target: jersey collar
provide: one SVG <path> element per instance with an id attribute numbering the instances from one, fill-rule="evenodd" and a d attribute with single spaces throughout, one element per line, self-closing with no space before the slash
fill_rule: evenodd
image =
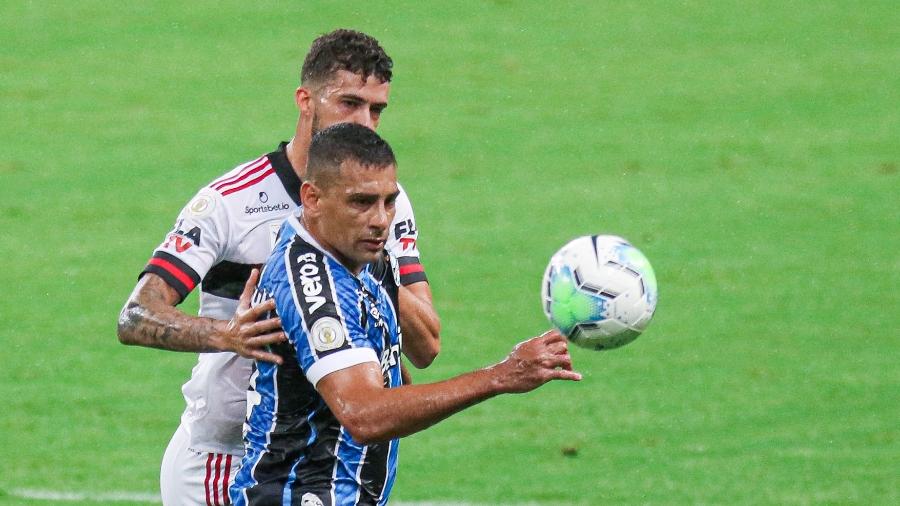
<path id="1" fill-rule="evenodd" d="M 299 192 L 302 181 L 297 175 L 287 156 L 286 150 L 287 142 L 281 142 L 276 150 L 266 155 L 290 198 L 299 206 L 301 204 L 300 199 Z"/>
<path id="2" fill-rule="evenodd" d="M 298 237 L 320 251 L 326 256 L 330 258 L 344 269 L 350 276 L 356 278 L 359 282 L 368 270 L 365 266 L 356 276 L 339 260 L 330 252 L 323 247 L 311 234 L 302 222 L 302 218 L 303 209 L 301 208 L 288 217 L 287 221 Z"/>

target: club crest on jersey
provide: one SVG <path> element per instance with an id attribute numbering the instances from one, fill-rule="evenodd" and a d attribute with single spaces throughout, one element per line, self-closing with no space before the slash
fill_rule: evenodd
<path id="1" fill-rule="evenodd" d="M 320 271 L 319 267 L 316 263 L 316 255 L 313 253 L 307 253 L 297 257 L 297 263 L 301 264 L 297 271 L 302 292 L 306 303 L 309 304 L 309 315 L 313 314 L 326 303 L 326 299 L 322 294 L 322 287 Z"/>
<path id="2" fill-rule="evenodd" d="M 344 343 L 346 339 L 345 332 L 339 321 L 331 317 L 322 317 L 313 324 L 310 334 L 314 348 L 319 351 L 326 351 L 340 348 Z"/>
<path id="3" fill-rule="evenodd" d="M 214 210 L 216 201 L 212 192 L 205 189 L 200 191 L 188 205 L 187 208 L 188 212 L 193 216 L 197 218 L 202 218 L 207 216 Z"/>

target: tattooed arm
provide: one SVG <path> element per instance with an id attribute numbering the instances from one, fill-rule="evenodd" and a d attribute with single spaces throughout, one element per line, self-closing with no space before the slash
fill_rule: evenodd
<path id="1" fill-rule="evenodd" d="M 207 352 L 230 351 L 245 357 L 278 363 L 282 360 L 276 355 L 265 351 L 268 345 L 283 341 L 287 338 L 281 330 L 279 318 L 257 321 L 264 313 L 274 310 L 274 301 L 269 300 L 255 307 L 250 308 L 250 300 L 259 275 L 258 270 L 254 269 L 246 284 L 237 310 L 231 321 L 227 321 L 187 315 L 175 308 L 180 299 L 178 292 L 160 277 L 152 273 L 146 273 L 139 281 L 119 316 L 117 334 L 121 343 L 176 351 Z"/>

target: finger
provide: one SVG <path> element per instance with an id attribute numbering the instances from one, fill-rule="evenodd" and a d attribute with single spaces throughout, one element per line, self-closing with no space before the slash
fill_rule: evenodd
<path id="1" fill-rule="evenodd" d="M 548 357 L 541 362 L 545 367 L 550 368 L 555 368 L 560 367 L 566 369 L 571 369 L 572 367 L 571 357 L 567 354 L 563 355 L 552 355 Z"/>
<path id="2" fill-rule="evenodd" d="M 242 329 L 242 334 L 249 336 L 253 336 L 271 332 L 274 331 L 280 331 L 282 327 L 282 323 L 280 317 L 275 317 L 268 319 L 259 321 L 247 326 Z"/>
<path id="3" fill-rule="evenodd" d="M 270 311 L 274 311 L 276 307 L 274 299 L 269 299 L 249 309 L 245 307 L 245 311 L 240 314 L 240 321 L 245 322 L 256 321 L 264 314 Z"/>
<path id="4" fill-rule="evenodd" d="M 247 355 L 256 360 L 273 363 L 279 365 L 283 365 L 283 359 L 278 355 L 269 352 L 265 352 L 260 350 L 254 350 Z"/>
<path id="5" fill-rule="evenodd" d="M 253 268 L 246 283 L 243 291 L 239 300 L 239 308 L 246 308 L 250 306 L 250 301 L 256 286 L 259 276 L 259 269 Z"/>
<path id="6" fill-rule="evenodd" d="M 553 329 L 546 332 L 539 336 L 544 342 L 549 343 L 553 342 L 564 341 L 565 337 L 556 329 Z"/>
<path id="7" fill-rule="evenodd" d="M 551 376 L 552 379 L 566 380 L 571 381 L 579 381 L 583 378 L 581 374 L 577 372 L 569 370 L 561 369 L 557 369 Z"/>
<path id="8" fill-rule="evenodd" d="M 549 352 L 554 354 L 559 355 L 567 353 L 568 347 L 567 342 L 563 341 L 564 342 L 556 342 L 548 344 L 547 348 Z"/>
<path id="9" fill-rule="evenodd" d="M 277 332 L 268 334 L 255 336 L 245 340 L 243 346 L 249 350 L 256 350 L 263 349 L 267 346 L 287 341 L 287 338 L 284 332 Z"/>

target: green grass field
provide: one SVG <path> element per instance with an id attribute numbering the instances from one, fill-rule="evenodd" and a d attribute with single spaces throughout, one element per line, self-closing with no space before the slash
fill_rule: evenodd
<path id="1" fill-rule="evenodd" d="M 83 494 L 116 491 L 150 495 L 158 490 L 158 463 L 183 407 L 179 388 L 190 372 L 195 356 L 120 346 L 115 336 L 115 319 L 145 261 L 196 189 L 240 162 L 256 157 L 291 136 L 296 118 L 292 96 L 303 55 L 314 37 L 341 25 L 364 30 L 378 37 L 396 62 L 391 101 L 380 131 L 397 149 L 402 179 L 416 206 L 423 254 L 444 326 L 442 355 L 417 381 L 434 381 L 501 359 L 516 342 L 546 329 L 538 291 L 546 260 L 565 241 L 586 233 L 614 233 L 628 238 L 649 256 L 659 279 L 660 305 L 648 332 L 626 348 L 604 353 L 572 350 L 584 382 L 551 385 L 530 394 L 493 399 L 403 441 L 395 498 L 398 502 L 590 504 L 900 504 L 900 106 L 900 13 L 894 1 L 632 2 L 374 2 L 127 2 L 47 2 L 7 0 L 0 4 L 0 251 L 0 323 L 0 445 L 8 453 L 0 467 L 0 504 L 51 505 L 57 502 L 22 498 L 22 489 Z"/>

